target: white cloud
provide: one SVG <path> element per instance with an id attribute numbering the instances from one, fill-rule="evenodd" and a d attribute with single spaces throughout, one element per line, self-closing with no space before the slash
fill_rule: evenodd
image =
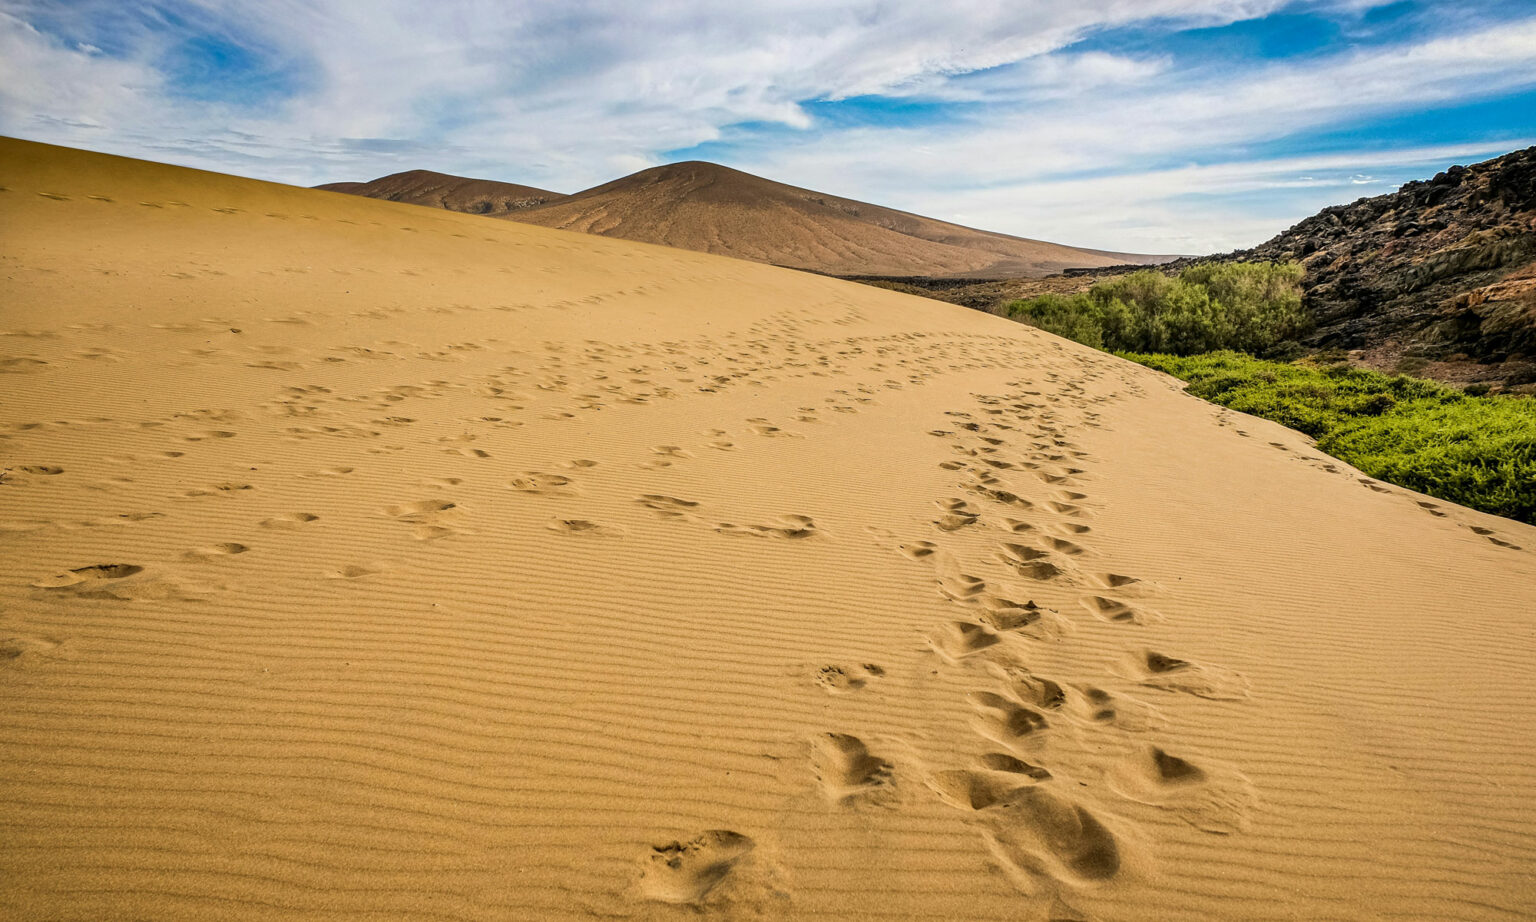
<path id="1" fill-rule="evenodd" d="M 1323 207 L 1390 190 L 1384 181 L 1366 177 L 1379 188 L 1361 189 L 1360 166 L 1406 178 L 1425 178 L 1454 162 L 1471 162 L 1503 153 L 1503 147 L 1442 145 L 1390 151 L 1355 151 L 1316 156 L 1241 161 L 1026 183 L 987 191 L 931 195 L 917 207 L 929 215 L 948 207 L 951 220 L 988 228 L 1010 228 L 1019 233 L 1104 249 L 1194 255 L 1214 253 L 1255 245 Z M 1536 136 L 1513 142 L 1520 145 L 1536 144 Z"/>
<path id="2" fill-rule="evenodd" d="M 1170 59 L 1071 49 L 1073 42 L 1098 30 L 1149 23 L 1212 26 L 1267 15 L 1287 0 L 961 0 L 944 4 L 890 0 L 777 0 L 731 5 L 692 0 L 663 3 L 452 0 L 426 5 L 406 0 L 265 0 L 81 0 L 73 4 L 0 0 L 0 131 L 24 137 L 305 184 L 425 167 L 573 191 L 658 162 L 663 152 L 736 135 L 742 122 L 773 124 L 764 147 L 741 151 L 732 164 L 783 180 L 1017 233 L 1125 248 L 1187 251 L 1184 241 L 1216 239 L 1180 204 L 1135 193 L 1143 217 L 1117 216 L 1135 177 L 1167 176 L 1146 166 L 1226 148 L 1240 162 L 1253 144 L 1375 113 L 1444 102 L 1536 83 L 1536 19 L 1400 47 L 1337 54 L 1302 66 L 1274 65 L 1221 73 Z M 165 64 L 188 34 L 184 28 L 230 41 L 296 79 L 292 97 L 251 103 L 183 93 Z M 837 129 L 816 120 L 802 102 L 852 99 L 872 93 L 950 105 L 966 115 L 930 127 Z M 1339 167 L 1347 175 L 1378 170 L 1374 160 Z M 1364 9 L 1378 0 L 1333 0 L 1334 7 Z M 1043 192 L 1048 187 L 1090 197 L 1073 201 Z M 1091 182 L 1058 177 L 1092 171 L 1105 177 Z M 1249 234 L 1248 225 L 1236 221 L 1229 237 Z"/>

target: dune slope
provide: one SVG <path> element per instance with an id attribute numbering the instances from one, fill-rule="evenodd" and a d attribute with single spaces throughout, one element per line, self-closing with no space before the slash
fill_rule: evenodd
<path id="1" fill-rule="evenodd" d="M 1536 914 L 1536 530 L 1366 481 L 1287 430 L 1198 402 L 1160 374 L 967 309 L 747 262 L 5 140 L 0 145 L 4 229 L 0 521 L 0 916 L 9 919 L 1519 919 Z"/>

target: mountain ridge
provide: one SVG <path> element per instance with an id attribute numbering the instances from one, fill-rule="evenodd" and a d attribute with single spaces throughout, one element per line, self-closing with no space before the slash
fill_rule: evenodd
<path id="1" fill-rule="evenodd" d="M 313 188 L 387 200 L 442 208 L 453 211 L 497 217 L 565 198 L 563 194 L 525 185 L 451 175 L 428 170 L 408 170 L 364 182 L 338 182 L 319 185 Z"/>
<path id="2" fill-rule="evenodd" d="M 1046 276 L 1070 268 L 1164 261 L 1172 257 L 1120 253 L 1077 247 L 986 231 L 783 183 L 705 161 L 687 161 L 645 169 L 565 197 L 535 189 L 551 198 L 524 207 L 474 211 L 464 203 L 481 201 L 494 190 L 492 181 L 472 180 L 481 196 L 422 194 L 400 198 L 399 187 L 410 184 L 398 174 L 365 183 L 331 183 L 316 188 L 477 213 L 544 226 L 684 248 L 833 275 L 977 277 Z M 432 173 L 437 185 L 465 190 L 470 186 L 452 186 L 453 177 Z"/>

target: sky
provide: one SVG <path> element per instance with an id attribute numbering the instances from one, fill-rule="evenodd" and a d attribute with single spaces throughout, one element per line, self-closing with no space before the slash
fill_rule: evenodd
<path id="1" fill-rule="evenodd" d="M 1392 191 L 1404 182 L 1536 144 L 1536 3 L 1531 0 L 918 0 L 434 0 L 0 0 L 0 134 L 299 185 L 367 179 L 415 167 L 573 192 L 652 165 L 706 159 L 780 181 L 995 231 L 1125 252 L 1204 255 L 1257 244 L 1326 206 Z"/>

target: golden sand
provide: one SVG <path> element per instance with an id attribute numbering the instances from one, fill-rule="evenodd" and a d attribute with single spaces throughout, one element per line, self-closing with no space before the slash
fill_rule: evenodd
<path id="1" fill-rule="evenodd" d="M 964 308 L 747 262 L 18 142 L 0 142 L 4 256 L 0 319 L 0 543 L 0 915 L 8 919 L 880 919 L 1002 920 L 1519 919 L 1536 911 L 1536 530 L 1370 481 L 1289 430 L 1199 402 L 1163 374 Z"/>

